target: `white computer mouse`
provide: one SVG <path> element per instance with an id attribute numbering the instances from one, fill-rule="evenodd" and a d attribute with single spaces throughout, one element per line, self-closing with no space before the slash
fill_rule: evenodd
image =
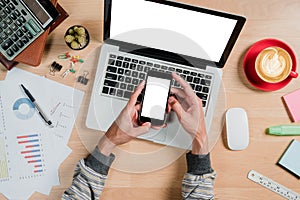
<path id="1" fill-rule="evenodd" d="M 226 115 L 226 127 L 227 139 L 228 147 L 232 150 L 242 150 L 246 148 L 248 146 L 249 142 L 249 134 L 248 119 L 247 114 L 245 110 L 241 108 L 231 108 L 227 110 Z"/>

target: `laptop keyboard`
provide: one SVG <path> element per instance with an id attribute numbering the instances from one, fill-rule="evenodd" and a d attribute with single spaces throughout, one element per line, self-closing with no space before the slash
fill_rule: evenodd
<path id="1" fill-rule="evenodd" d="M 101 89 L 101 94 L 128 100 L 131 95 L 137 86 L 141 81 L 146 79 L 147 73 L 150 70 L 165 72 L 170 73 L 175 72 L 188 82 L 198 97 L 202 100 L 204 109 L 206 107 L 209 96 L 210 89 L 213 77 L 209 74 L 181 68 L 180 67 L 168 66 L 165 64 L 161 64 L 153 62 L 149 62 L 141 59 L 131 58 L 125 55 L 110 54 L 108 57 L 108 61 L 103 85 Z M 180 86 L 174 79 L 171 86 L 175 87 L 180 88 Z"/>
<path id="2" fill-rule="evenodd" d="M 14 58 L 39 36 L 44 31 L 41 26 L 38 25 L 38 23 L 20 1 L 14 0 L 0 0 L 0 51 L 8 60 L 12 60 Z"/>

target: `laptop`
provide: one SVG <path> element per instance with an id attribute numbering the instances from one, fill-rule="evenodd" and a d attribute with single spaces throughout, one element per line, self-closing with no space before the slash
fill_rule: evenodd
<path id="1" fill-rule="evenodd" d="M 103 44 L 100 52 L 96 74 L 86 121 L 86 127 L 93 129 L 106 131 L 117 117 L 126 104 L 131 94 L 139 83 L 145 79 L 149 70 L 155 70 L 169 73 L 175 72 L 188 81 L 198 97 L 202 99 L 206 126 L 208 134 L 212 123 L 214 111 L 222 79 L 222 70 L 239 35 L 246 20 L 244 17 L 240 16 L 179 3 L 172 1 L 150 0 L 105 0 L 104 5 Z M 160 130 L 152 130 L 139 138 L 162 144 L 190 150 L 192 139 L 181 127 L 173 111 L 168 116 L 167 121 L 168 127 Z M 177 82 L 172 82 L 173 87 L 180 87 Z"/>

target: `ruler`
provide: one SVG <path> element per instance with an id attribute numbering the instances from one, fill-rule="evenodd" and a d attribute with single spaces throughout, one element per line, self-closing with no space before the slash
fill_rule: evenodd
<path id="1" fill-rule="evenodd" d="M 252 180 L 253 181 L 278 194 L 287 199 L 292 200 L 300 200 L 300 194 L 297 193 L 291 190 L 276 182 L 271 179 L 264 176 L 253 170 L 251 170 L 248 174 L 248 179 Z"/>

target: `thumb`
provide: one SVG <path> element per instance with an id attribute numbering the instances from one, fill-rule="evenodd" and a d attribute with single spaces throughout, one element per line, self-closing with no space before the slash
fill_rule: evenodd
<path id="1" fill-rule="evenodd" d="M 136 137 L 146 133 L 150 130 L 151 124 L 150 122 L 145 122 L 147 123 L 143 123 L 142 125 L 135 128 L 134 127 L 135 137 Z"/>
<path id="2" fill-rule="evenodd" d="M 180 122 L 182 115 L 183 111 L 184 111 L 181 105 L 178 101 L 178 100 L 173 97 L 170 97 L 168 101 L 171 106 L 172 110 L 173 109 L 177 116 Z"/>

